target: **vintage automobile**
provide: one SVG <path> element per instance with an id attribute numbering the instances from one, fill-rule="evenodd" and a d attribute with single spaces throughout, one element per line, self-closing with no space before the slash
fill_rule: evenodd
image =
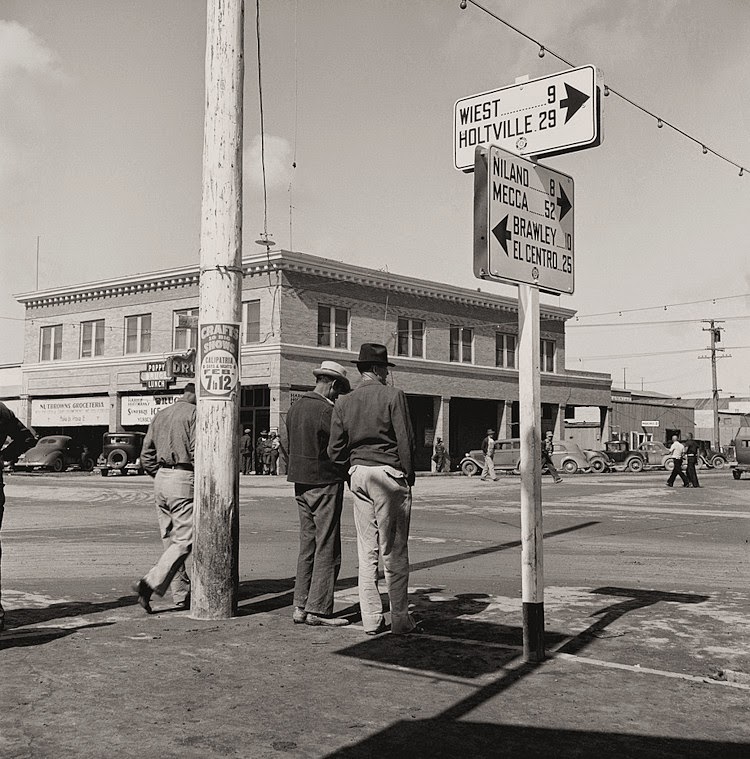
<path id="1" fill-rule="evenodd" d="M 731 463 L 732 471 L 732 475 L 735 480 L 741 479 L 743 473 L 750 473 L 750 428 L 741 428 L 738 432 L 734 441 L 736 454 L 736 462 Z"/>
<path id="2" fill-rule="evenodd" d="M 590 467 L 588 460 L 577 444 L 567 441 L 553 441 L 554 446 L 553 461 L 557 469 L 571 474 L 581 471 L 588 471 Z M 495 441 L 494 466 L 496 471 L 520 472 L 520 439 L 508 439 Z M 465 454 L 459 466 L 463 474 L 472 476 L 482 471 L 484 463 L 484 455 L 481 450 L 472 450 Z"/>
<path id="3" fill-rule="evenodd" d="M 64 435 L 53 435 L 40 438 L 35 446 L 19 457 L 18 461 L 12 465 L 12 470 L 50 470 L 54 472 L 62 472 L 69 468 L 75 468 L 85 471 L 92 471 L 95 465 L 94 459 L 90 454 L 87 447 Z"/>
<path id="4" fill-rule="evenodd" d="M 613 462 L 604 451 L 592 449 L 583 449 L 583 452 L 587 459 L 592 471 L 598 473 L 607 472 L 611 470 L 613 466 Z"/>
<path id="5" fill-rule="evenodd" d="M 728 459 L 726 455 L 720 451 L 713 450 L 711 446 L 711 441 L 705 440 L 696 440 L 699 445 L 699 451 L 700 461 L 708 467 L 718 469 L 722 469 L 728 465 Z"/>
<path id="6" fill-rule="evenodd" d="M 646 466 L 650 468 L 663 468 L 670 472 L 674 467 L 674 463 L 669 448 L 662 443 L 655 441 L 648 441 L 638 446 L 638 451 L 642 453 L 645 459 Z"/>
<path id="7" fill-rule="evenodd" d="M 140 432 L 119 432 L 117 433 L 104 433 L 103 438 L 103 444 L 102 453 L 97 463 L 101 475 L 106 477 L 110 472 L 143 474 L 143 469 L 139 460 L 145 434 Z"/>
<path id="8" fill-rule="evenodd" d="M 614 440 L 605 442 L 605 452 L 611 462 L 611 468 L 617 471 L 624 471 L 639 472 L 643 470 L 646 463 L 644 454 L 639 451 L 631 451 L 626 440 Z"/>

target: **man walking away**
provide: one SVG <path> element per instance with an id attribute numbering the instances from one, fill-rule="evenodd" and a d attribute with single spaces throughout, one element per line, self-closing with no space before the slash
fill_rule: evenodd
<path id="1" fill-rule="evenodd" d="M 494 466 L 495 432 L 493 429 L 488 429 L 486 435 L 481 444 L 481 449 L 484 455 L 484 463 L 480 479 L 485 482 L 488 476 L 492 481 L 496 481 L 497 477 L 495 471 Z"/>
<path id="2" fill-rule="evenodd" d="M 677 476 L 681 478 L 683 483 L 683 487 L 689 487 L 690 483 L 682 470 L 685 447 L 679 440 L 677 435 L 672 435 L 672 444 L 670 448 L 670 454 L 673 461 L 673 468 L 666 483 L 667 487 L 672 487 Z"/>
<path id="3" fill-rule="evenodd" d="M 553 435 L 552 431 L 548 431 L 542 443 L 541 447 L 542 469 L 546 468 L 549 473 L 553 476 L 555 484 L 563 481 L 554 464 L 552 459 L 552 455 L 554 452 Z"/>
<path id="4" fill-rule="evenodd" d="M 302 395 L 290 408 L 287 418 L 288 442 L 288 459 L 287 480 L 294 483 L 300 526 L 299 552 L 295 586 L 293 620 L 295 624 L 342 626 L 349 624 L 348 619 L 333 617 L 334 589 L 341 562 L 340 521 L 343 503 L 344 482 L 347 472 L 347 465 L 335 465 L 330 461 L 327 451 L 334 403 L 340 394 L 349 392 L 351 388 L 344 367 L 334 361 L 323 361 L 319 368 L 312 371 L 316 379 L 315 389 Z"/>
<path id="5" fill-rule="evenodd" d="M 240 441 L 240 449 L 242 460 L 242 475 L 249 475 L 252 468 L 253 460 L 253 448 L 252 437 L 250 433 L 250 429 L 245 429 Z"/>
<path id="6" fill-rule="evenodd" d="M 354 516 L 357 535 L 359 596 L 364 631 L 372 636 L 386 630 L 378 584 L 378 565 L 381 553 L 390 602 L 392 633 L 405 634 L 420 630 L 408 610 L 408 584 L 409 572 L 408 539 L 412 498 L 411 488 L 415 480 L 414 464 L 415 442 L 405 395 L 402 390 L 386 385 L 390 364 L 385 345 L 364 342 L 355 363 L 364 381 L 351 393 L 339 399 L 334 409 L 328 453 L 332 463 L 344 466 L 349 462 L 350 487 L 354 500 Z"/>
<path id="7" fill-rule="evenodd" d="M 698 480 L 697 471 L 697 464 L 699 452 L 699 446 L 692 433 L 688 433 L 685 444 L 686 470 L 688 482 L 690 487 L 697 488 L 701 487 Z"/>
<path id="8" fill-rule="evenodd" d="M 35 437 L 32 431 L 25 427 L 5 404 L 0 401 L 0 450 L 0 489 L 0 528 L 2 527 L 5 499 L 3 477 L 3 462 L 14 463 L 20 455 L 35 445 Z M 0 631 L 4 630 L 4 612 L 0 598 Z M 2 548 L 0 543 L 0 592 L 1 590 L 1 570 Z M 9 438 L 11 442 L 3 448 Z"/>
<path id="9" fill-rule="evenodd" d="M 175 606 L 187 610 L 190 605 L 190 581 L 183 565 L 192 550 L 193 524 L 195 428 L 196 422 L 196 399 L 194 383 L 188 383 L 184 389 L 182 397 L 170 406 L 158 411 L 146 433 L 141 454 L 141 462 L 145 471 L 154 479 L 154 492 L 158 519 L 164 550 L 157 564 L 132 587 L 138 595 L 138 602 L 148 614 L 153 612 L 150 603 L 152 593 L 162 597 L 170 586 Z"/>

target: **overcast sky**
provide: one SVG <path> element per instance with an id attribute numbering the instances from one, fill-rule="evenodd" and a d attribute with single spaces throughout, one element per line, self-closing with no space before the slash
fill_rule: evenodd
<path id="1" fill-rule="evenodd" d="M 457 0 L 261 0 L 261 43 L 269 198 L 268 229 L 280 247 L 396 272 L 515 296 L 515 287 L 475 280 L 472 275 L 472 177 L 453 169 L 452 105 L 459 98 L 565 69 L 565 65 L 471 5 L 462 11 Z M 39 289 L 198 262 L 206 6 L 204 0 L 0 0 L 0 312 L 3 335 L 0 364 L 22 360 L 22 311 L 12 294 L 34 290 L 37 235 L 40 239 Z M 726 318 L 723 344 L 733 356 L 719 363 L 719 384 L 725 394 L 750 395 L 750 171 L 744 174 L 612 95 L 604 100 L 602 146 L 543 162 L 575 177 L 576 289 L 572 296 L 542 298 L 580 312 L 568 329 L 568 368 L 610 372 L 616 385 L 680 395 L 707 395 L 711 388 L 710 362 L 697 359 L 708 343 L 700 319 Z M 593 64 L 601 70 L 606 84 L 750 170 L 750 3 L 745 0 L 528 0 L 485 0 L 481 3 L 576 65 Z M 258 90 L 254 0 L 246 1 L 245 194 L 245 250 L 251 254 L 264 223 L 259 165 Z"/>

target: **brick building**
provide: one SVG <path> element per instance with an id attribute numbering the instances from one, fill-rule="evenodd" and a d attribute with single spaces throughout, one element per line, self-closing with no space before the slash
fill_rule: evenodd
<path id="1" fill-rule="evenodd" d="M 496 427 L 501 438 L 518 435 L 517 304 L 513 298 L 383 272 L 295 252 L 279 251 L 243 258 L 241 374 L 241 422 L 256 434 L 267 428 L 283 430 L 287 410 L 298 394 L 313 387 L 312 369 L 325 359 L 350 363 L 362 342 L 385 342 L 394 361 L 393 382 L 407 393 L 418 442 L 418 468 L 429 469 L 434 437 L 443 437 L 455 462 L 467 449 L 477 448 L 487 426 Z M 62 432 L 84 438 L 94 451 L 106 430 L 144 430 L 157 407 L 172 401 L 186 380 L 178 380 L 166 390 L 144 389 L 141 373 L 155 368 L 168 356 L 197 346 L 197 329 L 190 317 L 198 316 L 198 265 L 194 265 L 104 281 L 18 295 L 27 312 L 19 415 L 41 433 Z M 611 376 L 565 369 L 565 323 L 575 312 L 557 306 L 541 305 L 542 425 L 563 437 L 566 419 L 580 406 L 598 408 L 600 430 L 609 430 Z"/>

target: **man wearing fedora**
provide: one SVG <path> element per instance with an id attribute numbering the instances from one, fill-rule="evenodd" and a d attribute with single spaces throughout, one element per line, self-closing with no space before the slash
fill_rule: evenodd
<path id="1" fill-rule="evenodd" d="M 316 379 L 315 390 L 305 393 L 293 403 L 287 416 L 288 446 L 287 480 L 294 483 L 300 523 L 300 543 L 295 586 L 293 620 L 295 624 L 338 626 L 348 625 L 349 620 L 333 616 L 334 588 L 341 564 L 340 522 L 347 465 L 331 463 L 327 451 L 334 403 L 340 394 L 349 392 L 351 388 L 345 368 L 333 361 L 323 361 L 320 367 L 312 371 Z"/>
<path id="2" fill-rule="evenodd" d="M 492 429 L 488 429 L 486 435 L 481 444 L 481 449 L 484 455 L 484 464 L 480 479 L 485 482 L 488 476 L 492 481 L 496 481 L 497 478 L 494 467 L 494 450 L 496 441 L 495 436 L 495 431 Z"/>
<path id="3" fill-rule="evenodd" d="M 415 480 L 414 463 L 415 442 L 405 395 L 402 390 L 386 385 L 390 364 L 385 345 L 364 343 L 355 362 L 363 380 L 353 392 L 339 400 L 334 409 L 328 453 L 333 464 L 349 465 L 350 487 L 354 500 L 354 517 L 357 534 L 359 595 L 364 631 L 372 636 L 386 630 L 378 584 L 378 563 L 382 554 L 391 612 L 391 629 L 393 633 L 407 634 L 419 630 L 408 610 L 408 584 L 409 572 L 408 539 L 412 499 L 411 488 Z"/>

